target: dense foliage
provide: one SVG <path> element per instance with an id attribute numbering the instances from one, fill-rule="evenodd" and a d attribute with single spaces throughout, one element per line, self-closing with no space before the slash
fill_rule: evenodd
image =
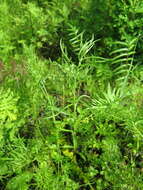
<path id="1" fill-rule="evenodd" d="M 129 190 L 143 190 L 143 69 L 142 63 L 143 39 L 143 2 L 138 0 L 38 0 L 0 0 L 0 107 L 0 190 L 7 190 Z"/>

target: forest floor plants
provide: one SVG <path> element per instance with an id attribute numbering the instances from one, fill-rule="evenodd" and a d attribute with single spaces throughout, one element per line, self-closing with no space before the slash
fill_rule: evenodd
<path id="1" fill-rule="evenodd" d="M 1 60 L 0 65 L 0 121 L 1 125 L 0 132 L 0 184 L 1 190 L 105 190 L 109 189 L 138 190 L 143 190 L 143 162 L 142 149 L 143 143 L 142 139 L 143 135 L 143 92 L 142 87 L 143 71 L 141 63 L 137 64 L 138 60 L 136 53 L 138 50 L 138 44 L 141 36 L 136 35 L 125 38 L 124 25 L 119 32 L 122 37 L 122 41 L 118 39 L 112 44 L 113 50 L 109 52 L 111 45 L 108 49 L 108 54 L 105 49 L 100 38 L 96 39 L 99 35 L 92 30 L 94 27 L 89 28 L 95 35 L 81 31 L 82 25 L 77 27 L 79 20 L 72 18 L 73 14 L 82 16 L 81 18 L 89 24 L 88 17 L 84 18 L 86 11 L 91 9 L 90 5 L 95 4 L 95 2 L 81 1 L 77 3 L 74 1 L 68 0 L 61 2 L 56 0 L 50 1 L 24 1 L 14 0 L 13 6 L 9 0 L 0 1 L 1 6 L 0 11 L 2 15 L 0 19 L 1 29 L 0 47 L 1 49 L 0 56 Z M 105 4 L 112 8 L 110 14 L 111 14 L 114 8 L 124 14 L 128 7 L 121 7 L 121 2 L 114 5 L 107 0 Z M 131 4 L 136 7 L 138 1 L 130 0 L 126 5 Z M 97 6 L 99 13 L 105 14 L 101 8 L 101 4 Z M 101 30 L 99 21 L 103 18 L 98 19 L 98 29 Z M 115 14 L 112 21 L 117 19 Z M 104 23 L 104 28 L 109 23 Z M 111 41 L 107 39 L 109 46 Z M 119 18 L 121 24 L 121 14 Z M 112 32 L 111 37 L 115 37 Z M 105 51 L 105 56 L 101 56 Z M 52 50 L 56 47 L 56 51 Z"/>

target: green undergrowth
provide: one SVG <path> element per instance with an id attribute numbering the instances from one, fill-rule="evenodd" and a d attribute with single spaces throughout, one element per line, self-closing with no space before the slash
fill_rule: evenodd
<path id="1" fill-rule="evenodd" d="M 106 0 L 104 5 L 100 2 L 94 11 L 96 1 L 75 1 L 69 0 L 59 1 L 55 0 L 51 1 L 38 1 L 0 0 L 0 6 L 0 97 L 0 190 L 143 190 L 143 184 L 143 77 L 142 56 L 140 52 L 142 48 L 142 32 L 141 27 L 142 21 L 139 16 L 143 12 L 139 1 L 132 0 L 115 2 Z M 97 29 L 91 22 L 89 15 L 94 16 L 97 21 Z M 109 23 L 115 25 L 110 27 L 105 36 L 104 30 L 108 28 Z M 111 7 L 110 12 L 105 14 L 106 6 Z M 133 20 L 128 23 L 130 14 Z M 114 29 L 119 31 L 115 36 Z M 140 22 L 137 29 L 136 21 Z M 119 18 L 115 13 L 120 13 Z M 99 34 L 103 34 L 103 40 Z M 94 15 L 95 10 L 98 14 Z"/>

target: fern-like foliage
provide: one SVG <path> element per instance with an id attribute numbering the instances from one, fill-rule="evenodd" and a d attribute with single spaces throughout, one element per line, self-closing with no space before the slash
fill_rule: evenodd
<path id="1" fill-rule="evenodd" d="M 15 131 L 15 123 L 14 123 L 17 119 L 18 115 L 18 111 L 17 104 L 18 98 L 14 96 L 13 92 L 9 89 L 8 90 L 4 90 L 2 87 L 0 90 L 0 125 L 1 123 L 0 132 L 0 141 L 4 139 L 2 138 L 5 138 L 5 136 L 4 134 L 8 132 L 11 138 L 12 138 L 13 135 Z"/>
<path id="2" fill-rule="evenodd" d="M 16 104 L 18 99 L 14 97 L 13 92 L 12 94 L 12 90 L 11 92 L 9 88 L 7 91 L 2 88 L 0 90 L 0 120 L 1 122 L 5 122 L 6 119 L 9 120 L 13 121 L 14 120 L 17 118 L 17 110 L 18 112 Z"/>
<path id="3" fill-rule="evenodd" d="M 121 98 L 123 98 L 124 97 L 121 91 L 119 90 L 121 89 L 113 88 L 111 87 L 110 83 L 108 83 L 107 90 L 103 92 L 101 96 L 98 96 L 97 94 L 97 99 L 93 100 L 93 105 L 97 107 L 96 108 L 100 109 L 105 108 L 106 108 L 111 105 L 118 105 L 119 101 L 120 103 Z"/>
<path id="4" fill-rule="evenodd" d="M 94 40 L 94 35 L 92 35 L 91 39 L 86 41 L 84 41 L 84 31 L 80 33 L 78 29 L 74 26 L 73 25 L 69 25 L 69 30 L 68 28 L 69 34 L 70 40 L 69 40 L 75 54 L 78 58 L 79 62 L 79 66 L 81 64 L 87 55 L 94 45 L 97 40 Z"/>
<path id="5" fill-rule="evenodd" d="M 115 50 L 116 51 L 112 51 L 110 55 L 114 57 L 111 60 L 111 66 L 115 69 L 113 70 L 116 81 L 119 85 L 123 87 L 127 83 L 129 76 L 129 75 L 133 68 L 134 57 L 137 43 L 138 39 L 136 38 L 133 39 L 133 40 L 126 42 L 114 42 L 117 43 L 115 44 L 120 46 L 120 48 Z"/>
<path id="6" fill-rule="evenodd" d="M 134 67 L 133 65 L 135 52 L 137 42 L 136 38 L 128 42 L 115 42 L 117 43 L 115 44 L 120 46 L 120 48 L 115 50 L 116 51 L 111 52 L 111 56 L 113 56 L 113 58 L 107 59 L 103 59 L 99 57 L 94 57 L 94 63 L 96 68 L 100 68 L 96 66 L 98 65 L 97 64 L 101 65 L 105 65 L 107 62 L 110 67 L 111 67 L 113 72 L 112 77 L 114 79 L 114 83 L 112 80 L 112 86 L 109 82 L 104 88 L 103 92 L 99 93 L 95 99 L 93 101 L 93 108 L 95 105 L 96 110 L 100 110 L 101 111 L 106 109 L 107 108 L 116 108 L 121 107 L 124 103 L 124 99 L 129 96 L 129 92 L 127 91 L 127 87 L 130 76 L 130 74 L 132 71 Z"/>

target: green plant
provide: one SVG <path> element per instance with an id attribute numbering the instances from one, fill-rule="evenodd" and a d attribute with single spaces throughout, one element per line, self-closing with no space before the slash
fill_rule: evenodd
<path id="1" fill-rule="evenodd" d="M 143 189 L 142 143 L 143 132 L 142 128 L 143 122 L 143 94 L 142 85 L 143 73 L 141 61 L 142 37 L 142 18 L 142 3 L 137 0 L 119 1 L 99 0 L 92 1 L 58 0 L 40 1 L 14 0 L 0 1 L 0 11 L 1 15 L 0 22 L 1 27 L 0 32 L 0 99 L 0 182 L 1 190 L 60 190 L 79 190 L 83 189 L 92 190 L 123 189 L 134 190 Z"/>

